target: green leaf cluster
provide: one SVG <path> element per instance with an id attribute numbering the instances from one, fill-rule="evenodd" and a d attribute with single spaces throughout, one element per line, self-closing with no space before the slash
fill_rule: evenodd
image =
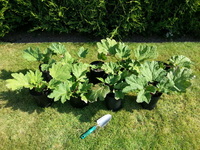
<path id="1" fill-rule="evenodd" d="M 186 92 L 186 89 L 191 85 L 191 81 L 190 81 L 193 77 L 192 71 L 190 69 L 181 67 L 175 67 L 173 68 L 169 71 L 165 70 L 161 67 L 160 66 L 158 62 L 152 61 L 150 62 L 148 61 L 140 65 L 140 70 L 138 75 L 132 75 L 125 78 L 127 84 L 128 84 L 123 90 L 123 92 L 127 93 L 129 92 L 133 92 L 137 93 L 137 97 L 136 101 L 139 103 L 146 102 L 146 103 L 150 103 L 152 95 L 158 93 L 166 93 L 177 92 L 181 93 L 182 92 Z"/>
<path id="2" fill-rule="evenodd" d="M 27 88 L 32 89 L 34 88 L 36 91 L 40 92 L 45 88 L 47 88 L 47 82 L 43 81 L 42 73 L 38 71 L 33 72 L 33 71 L 29 70 L 31 71 L 28 71 L 25 75 L 21 73 L 13 73 L 10 75 L 14 78 L 10 79 L 9 79 L 5 82 L 7 83 L 6 85 L 9 89 L 14 90 L 19 90 L 23 88 Z"/>
<path id="3" fill-rule="evenodd" d="M 89 64 L 79 63 L 69 64 L 71 65 L 65 64 L 66 65 L 58 64 L 57 67 L 59 68 L 54 67 L 54 66 L 50 69 L 50 73 L 51 73 L 54 79 L 60 81 L 60 83 L 55 87 L 53 91 L 49 96 L 49 98 L 54 98 L 55 101 L 61 100 L 62 103 L 66 102 L 66 100 L 70 100 L 71 97 L 82 98 L 80 99 L 86 102 L 90 101 L 89 100 L 89 92 L 91 89 L 92 85 L 89 81 L 86 75 L 87 71 L 88 73 Z"/>
<path id="4" fill-rule="evenodd" d="M 51 66 L 56 60 L 54 60 L 53 56 L 56 55 L 66 56 L 67 51 L 66 50 L 65 46 L 60 43 L 53 43 L 43 52 L 38 48 L 32 49 L 34 48 L 29 47 L 29 48 L 23 51 L 23 57 L 29 61 L 37 61 L 41 64 L 42 64 L 41 68 L 44 72 L 44 70 L 48 70 Z"/>
<path id="5" fill-rule="evenodd" d="M 99 58 L 106 58 L 110 56 L 115 58 L 115 61 L 103 62 L 98 66 L 93 67 L 90 64 L 79 62 L 79 60 L 72 57 L 65 47 L 65 46 L 60 43 L 54 43 L 49 46 L 43 54 L 38 48 L 35 49 L 29 48 L 25 50 L 23 55 L 26 60 L 44 62 L 41 66 L 42 70 L 36 71 L 28 71 L 25 75 L 21 73 L 12 73 L 12 79 L 7 79 L 7 87 L 13 90 L 19 90 L 23 88 L 34 89 L 40 92 L 49 88 L 52 92 L 47 96 L 55 101 L 60 101 L 64 103 L 72 97 L 79 98 L 83 101 L 87 102 L 103 101 L 109 93 L 113 93 L 116 100 L 123 99 L 125 95 L 130 92 L 134 92 L 137 96 L 136 102 L 140 103 L 145 102 L 150 103 L 152 95 L 160 93 L 167 93 L 176 92 L 180 93 L 185 92 L 188 87 L 191 86 L 191 80 L 193 76 L 191 69 L 192 61 L 188 58 L 182 55 L 174 56 L 167 60 L 167 63 L 159 61 L 154 61 L 150 60 L 157 57 L 156 49 L 154 46 L 140 45 L 134 52 L 136 60 L 132 59 L 130 54 L 131 50 L 124 43 L 115 41 L 115 40 L 107 38 L 97 43 Z M 96 78 L 102 82 L 95 85 L 89 82 L 88 73 L 93 69 L 97 69 L 97 68 L 105 72 L 107 74 L 102 78 Z M 77 56 L 85 58 L 89 50 L 82 47 L 78 50 Z M 50 81 L 44 81 L 43 74 L 43 70 L 47 70 L 52 78 Z M 62 56 L 58 59 L 53 58 L 54 54 Z M 170 69 L 165 68 L 169 65 Z"/>
<path id="6" fill-rule="evenodd" d="M 173 66 L 176 67 L 181 67 L 190 68 L 191 64 L 192 66 L 192 62 L 188 57 L 181 55 L 175 55 L 177 56 L 173 56 L 168 60 L 168 64 Z"/>
<path id="7" fill-rule="evenodd" d="M 113 39 L 108 38 L 101 40 L 102 41 L 97 43 L 98 50 L 97 48 L 98 54 L 98 58 L 104 60 L 106 60 L 108 56 L 112 56 L 116 58 L 117 59 L 122 60 L 130 56 L 130 50 L 127 45 L 124 45 L 126 44 L 119 42 L 117 42 Z"/>

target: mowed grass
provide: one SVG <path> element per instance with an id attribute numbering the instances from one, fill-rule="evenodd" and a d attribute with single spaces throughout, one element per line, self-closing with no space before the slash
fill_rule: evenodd
<path id="1" fill-rule="evenodd" d="M 154 110 L 150 111 L 142 109 L 139 104 L 135 103 L 135 98 L 128 94 L 125 99 L 123 109 L 117 112 L 113 112 L 106 109 L 104 102 L 96 102 L 82 109 L 76 109 L 70 106 L 68 102 L 64 104 L 57 102 L 50 107 L 44 109 L 37 106 L 33 99 L 29 94 L 28 90 L 23 90 L 19 92 L 12 92 L 7 89 L 5 85 L 5 80 L 11 77 L 11 72 L 25 72 L 29 69 L 37 69 L 39 63 L 28 62 L 22 58 L 22 51 L 29 47 L 39 47 L 44 50 L 50 43 L 15 44 L 5 43 L 0 43 L 0 121 L 0 149 L 5 150 L 66 150 L 135 150 L 150 150 L 154 149 L 163 150 L 196 150 L 200 149 L 200 99 L 199 101 L 200 81 L 200 43 L 170 43 L 146 43 L 149 45 L 156 45 L 159 53 L 158 60 L 166 60 L 171 56 L 179 54 L 189 57 L 194 63 L 193 69 L 196 76 L 191 87 L 187 91 L 187 93 L 181 94 L 163 95 Z M 96 53 L 96 43 L 63 43 L 71 54 L 75 57 L 80 45 L 89 49 L 89 54 L 86 58 L 79 61 L 89 62 L 97 60 Z M 99 128 L 85 139 L 81 139 L 78 137 L 89 128 L 96 124 L 96 120 L 106 114 L 112 114 L 112 119 L 108 125 L 103 128 Z M 135 49 L 140 43 L 127 43 L 131 49 Z"/>

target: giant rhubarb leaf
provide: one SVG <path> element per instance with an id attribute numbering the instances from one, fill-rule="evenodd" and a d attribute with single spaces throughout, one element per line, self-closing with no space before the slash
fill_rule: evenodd
<path id="1" fill-rule="evenodd" d="M 27 77 L 29 84 L 30 88 L 35 88 L 39 90 L 43 89 L 46 85 L 46 83 L 47 82 L 43 81 L 42 73 L 40 71 L 36 70 L 35 72 L 31 71 L 27 72 L 27 74 L 25 76 Z"/>
<path id="2" fill-rule="evenodd" d="M 72 82 L 70 81 L 66 81 L 63 83 L 59 84 L 57 88 L 54 90 L 53 91 L 48 97 L 50 98 L 54 98 L 54 101 L 59 101 L 60 99 L 62 103 L 66 102 L 66 100 L 70 100 L 70 98 L 72 94 L 71 90 Z"/>
<path id="3" fill-rule="evenodd" d="M 119 42 L 116 47 L 116 56 L 121 59 L 126 58 L 130 56 L 130 49 L 127 47 L 129 46 L 127 46 L 123 43 Z"/>
<path id="4" fill-rule="evenodd" d="M 155 94 L 156 92 L 156 87 L 152 86 L 146 86 L 145 88 L 139 91 L 137 97 L 136 101 L 139 103 L 145 102 L 149 104 L 151 100 L 151 94 Z"/>
<path id="5" fill-rule="evenodd" d="M 29 48 L 23 51 L 23 57 L 29 61 L 41 61 L 45 58 L 44 57 L 39 48 L 34 49 L 30 47 Z"/>
<path id="6" fill-rule="evenodd" d="M 102 69 L 108 74 L 116 74 L 119 70 L 120 69 L 118 64 L 114 62 L 107 62 L 102 65 Z"/>
<path id="7" fill-rule="evenodd" d="M 116 50 L 115 49 L 117 45 L 117 42 L 113 39 L 106 38 L 106 39 L 101 40 L 101 42 L 98 42 L 97 45 L 98 49 L 98 53 L 102 54 L 100 53 L 102 53 L 106 55 L 115 55 L 116 54 Z"/>
<path id="8" fill-rule="evenodd" d="M 182 55 L 178 55 L 176 56 L 172 56 L 169 60 L 169 64 L 173 64 L 171 65 L 176 66 L 183 67 L 190 68 L 190 67 L 192 63 L 192 61 L 187 57 Z"/>
<path id="9" fill-rule="evenodd" d="M 150 62 L 146 62 L 143 64 L 142 64 L 140 69 L 141 73 L 146 79 L 147 81 L 151 82 L 158 81 L 158 82 L 162 80 L 166 75 L 166 71 L 159 66 L 158 62 L 154 61 Z"/>
<path id="10" fill-rule="evenodd" d="M 12 79 L 10 79 L 6 80 L 7 84 L 6 85 L 9 89 L 14 90 L 18 90 L 24 88 L 24 87 L 27 88 L 29 87 L 29 83 L 27 78 L 24 74 L 20 73 L 13 73 L 10 75 L 14 78 Z"/>
<path id="11" fill-rule="evenodd" d="M 186 89 L 191 85 L 190 78 L 191 80 L 193 76 L 191 70 L 189 69 L 183 68 L 179 69 L 181 68 L 178 68 L 174 69 L 167 74 L 168 80 L 169 78 L 169 82 L 171 86 L 170 90 L 171 89 L 173 91 L 182 92 L 186 92 Z"/>
<path id="12" fill-rule="evenodd" d="M 110 91 L 109 87 L 105 85 L 98 84 L 94 86 L 90 92 L 88 99 L 91 101 L 97 101 L 98 100 L 103 101 L 104 100 L 106 96 Z"/>
<path id="13" fill-rule="evenodd" d="M 75 63 L 77 64 L 73 64 L 72 68 L 72 72 L 76 79 L 77 80 L 82 81 L 80 82 L 84 82 L 86 77 L 86 74 L 88 70 L 89 64 L 81 63 Z"/>
<path id="14" fill-rule="evenodd" d="M 52 43 L 49 47 L 50 50 L 54 52 L 52 53 L 59 54 L 64 54 L 66 51 L 66 49 L 64 45 L 60 43 Z"/>
<path id="15" fill-rule="evenodd" d="M 67 50 L 64 54 L 64 55 L 61 61 L 59 61 L 63 64 L 67 64 L 66 63 L 72 64 L 75 60 Z"/>
<path id="16" fill-rule="evenodd" d="M 145 77 L 141 76 L 142 75 L 137 76 L 133 74 L 133 75 L 130 76 L 125 79 L 127 84 L 129 85 L 127 86 L 123 89 L 123 92 L 127 92 L 134 91 L 143 90 L 146 85 L 147 85 L 147 81 Z"/>
<path id="17" fill-rule="evenodd" d="M 157 57 L 158 53 L 157 54 L 156 48 L 155 46 L 141 45 L 135 50 L 134 49 L 134 54 L 137 60 L 138 61 L 142 62 L 149 59 L 153 59 Z"/>
<path id="18" fill-rule="evenodd" d="M 71 69 L 71 64 L 68 64 L 62 65 L 62 63 L 56 63 L 56 64 L 54 63 L 50 69 L 49 68 L 50 74 L 54 79 L 61 81 L 66 81 L 66 80 L 71 78 L 71 71 L 72 67 Z"/>
<path id="19" fill-rule="evenodd" d="M 79 49 L 78 56 L 84 58 L 86 57 L 88 53 L 88 49 L 86 49 L 83 47 L 82 47 Z"/>

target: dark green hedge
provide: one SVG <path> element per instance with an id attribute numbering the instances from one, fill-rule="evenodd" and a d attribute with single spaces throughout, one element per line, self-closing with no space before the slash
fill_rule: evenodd
<path id="1" fill-rule="evenodd" d="M 68 33 L 74 31 L 96 35 L 103 37 L 124 37 L 128 35 L 137 33 L 138 34 L 148 35 L 152 34 L 177 35 L 191 34 L 200 35 L 200 0 L 109 0 L 37 0 L 0 0 L 0 36 L 3 36 L 9 32 L 25 26 L 31 31 L 38 30 L 62 32 Z"/>

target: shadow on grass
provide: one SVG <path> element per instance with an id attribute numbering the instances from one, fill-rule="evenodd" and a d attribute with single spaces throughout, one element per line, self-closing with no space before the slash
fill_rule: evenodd
<path id="1" fill-rule="evenodd" d="M 39 107 L 32 96 L 30 95 L 28 90 L 26 89 L 24 89 L 17 93 L 17 92 L 12 91 L 8 91 L 0 93 L 0 98 L 6 101 L 7 101 L 4 107 L 8 107 L 14 110 L 20 110 L 26 112 L 28 112 L 30 114 L 36 112 L 39 114 L 45 111 L 45 108 L 43 108 Z M 50 106 L 53 110 L 54 109 L 60 113 L 67 113 L 65 114 L 71 113 L 78 117 L 81 122 L 91 122 L 93 116 L 100 111 L 109 111 L 105 113 L 109 113 L 110 110 L 107 109 L 104 101 L 99 101 L 92 103 L 91 103 L 87 106 L 83 108 L 74 108 L 74 107 L 70 105 L 69 101 L 68 101 L 63 104 L 59 101 L 60 102 L 55 102 Z M 133 112 L 134 110 L 138 110 L 141 109 L 140 105 L 135 101 L 135 97 L 131 96 L 126 96 L 123 105 L 122 109 L 118 111 L 124 110 L 126 111 Z"/>
<path id="2" fill-rule="evenodd" d="M 127 111 L 132 112 L 135 110 L 139 110 L 142 109 L 141 105 L 136 102 L 136 96 L 128 95 L 126 95 L 125 97 L 124 106 L 123 104 L 123 109 Z"/>
<path id="3" fill-rule="evenodd" d="M 0 98 L 4 101 L 6 101 L 4 107 L 8 107 L 13 109 L 14 110 L 19 110 L 30 113 L 30 114 L 35 112 L 40 113 L 44 112 L 46 108 L 43 108 L 39 107 L 34 99 L 30 94 L 28 89 L 24 89 L 18 92 L 14 91 L 9 91 L 1 92 L 0 94 Z M 81 122 L 90 122 L 92 117 L 98 112 L 102 110 L 103 111 L 110 111 L 106 108 L 105 101 L 99 101 L 92 103 L 91 103 L 87 106 L 83 108 L 75 108 L 70 105 L 69 101 L 63 104 L 59 101 L 60 102 L 54 102 L 51 107 L 52 109 L 56 109 L 59 113 L 72 113 L 76 116 L 78 116 L 78 117 Z M 132 96 L 126 96 L 124 101 L 122 110 L 133 112 L 133 110 L 135 110 L 140 109 L 140 105 L 136 103 L 136 98 Z M 12 78 L 11 75 L 14 72 L 3 70 L 2 70 L 0 75 L 1 79 L 5 79 L 4 80 Z M 24 73 L 28 70 L 21 70 L 17 71 L 20 72 Z"/>
<path id="4" fill-rule="evenodd" d="M 2 69 L 4 70 L 1 70 L 0 74 L 0 78 L 4 80 L 11 79 L 12 78 L 11 74 L 14 73 L 23 73 L 24 74 L 28 71 L 30 70 L 27 69 L 19 70 L 16 72 L 9 71 Z"/>
<path id="5" fill-rule="evenodd" d="M 68 101 L 64 104 L 63 104 L 59 102 L 55 102 L 53 106 L 52 107 L 56 109 L 57 109 L 58 112 L 63 113 L 72 113 L 76 116 L 79 116 L 79 120 L 82 122 L 90 122 L 92 117 L 98 112 L 101 111 L 109 111 L 105 113 L 108 113 L 112 111 L 110 110 L 108 110 L 106 106 L 105 101 L 99 101 L 92 103 L 91 103 L 87 106 L 83 108 L 75 108 L 72 106 L 71 106 L 69 101 Z M 136 102 L 136 97 L 127 95 L 129 96 L 126 96 L 124 102 L 123 100 L 123 105 L 122 109 L 121 109 L 116 112 L 115 113 L 119 112 L 123 110 L 127 111 L 132 112 L 135 110 L 137 110 L 141 109 L 141 105 Z"/>
<path id="6" fill-rule="evenodd" d="M 5 107 L 9 107 L 10 109 L 10 107 L 14 110 L 19 110 L 30 113 L 30 114 L 35 112 L 40 113 L 44 111 L 44 109 L 37 106 L 37 105 L 34 100 L 32 96 L 30 95 L 29 94 L 27 89 L 24 89 L 18 92 L 14 91 L 10 91 L 2 92 L 0 94 L 0 98 L 5 101 L 7 101 L 5 105 L 3 106 Z"/>
<path id="7" fill-rule="evenodd" d="M 12 91 L 8 90 L 0 93 L 0 97 L 2 101 L 6 101 L 6 104 L 2 107 L 10 107 L 14 110 L 21 110 L 30 113 L 36 112 L 39 113 L 44 111 L 45 110 L 37 106 L 32 96 L 30 95 L 28 90 L 26 89 L 24 89 L 20 91 Z M 29 69 L 22 69 L 24 70 L 19 70 L 16 72 L 14 72 L 6 70 L 1 70 L 0 77 L 3 80 L 11 79 L 12 78 L 11 74 L 14 73 L 21 73 L 25 74 L 28 70 Z"/>

